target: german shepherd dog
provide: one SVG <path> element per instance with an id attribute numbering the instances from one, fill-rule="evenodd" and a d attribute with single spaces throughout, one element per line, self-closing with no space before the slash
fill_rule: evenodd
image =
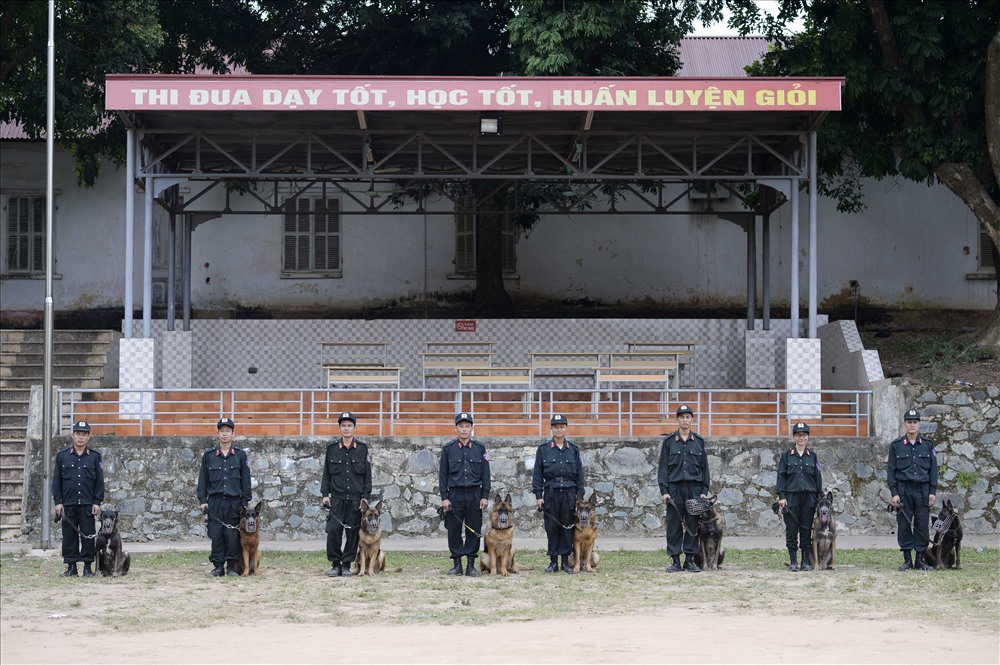
<path id="1" fill-rule="evenodd" d="M 511 573 L 519 572 L 515 562 L 515 551 L 513 546 L 514 524 L 514 509 L 510 493 L 503 498 L 497 493 L 494 498 L 490 516 L 491 529 L 484 535 L 484 550 L 479 556 L 480 570 L 484 572 L 489 571 L 490 575 L 496 575 L 498 569 L 501 576 L 507 576 Z"/>
<path id="2" fill-rule="evenodd" d="M 698 545 L 698 551 L 694 557 L 695 564 L 704 569 L 717 570 L 724 562 L 725 550 L 721 545 L 724 532 L 724 521 L 721 515 L 715 508 L 717 500 L 717 495 L 704 499 L 699 500 L 705 507 L 704 511 L 698 514 L 699 520 L 697 529 Z"/>
<path id="3" fill-rule="evenodd" d="M 107 509 L 102 509 L 100 517 L 100 525 L 95 545 L 97 570 L 105 577 L 114 577 L 126 575 L 130 568 L 130 556 L 123 551 L 122 541 L 118 527 L 118 514 L 115 510 Z"/>
<path id="4" fill-rule="evenodd" d="M 835 563 L 836 539 L 836 522 L 833 510 L 833 493 L 828 491 L 825 496 L 821 496 L 817 504 L 812 533 L 812 540 L 811 553 L 814 570 L 834 569 Z"/>
<path id="5" fill-rule="evenodd" d="M 236 561 L 236 572 L 243 576 L 260 573 L 260 560 L 261 554 L 259 546 L 260 538 L 260 519 L 262 507 L 262 502 L 258 502 L 256 506 L 250 509 L 245 506 L 240 506 L 240 519 L 239 530 L 242 558 Z"/>
<path id="6" fill-rule="evenodd" d="M 925 557 L 928 563 L 939 569 L 951 568 L 960 569 L 960 554 L 963 531 L 959 517 L 950 499 L 946 499 L 941 511 L 935 520 L 933 527 L 934 531 L 932 543 L 925 552 Z"/>
<path id="7" fill-rule="evenodd" d="M 371 575 L 386 571 L 386 554 L 380 547 L 382 535 L 380 520 L 382 505 L 381 500 L 372 507 L 367 500 L 362 499 L 360 507 L 362 516 L 359 532 L 359 542 L 358 555 L 354 565 L 354 572 L 359 575 Z"/>
<path id="8" fill-rule="evenodd" d="M 575 526 L 573 540 L 573 552 L 567 557 L 567 563 L 573 567 L 574 573 L 578 573 L 582 567 L 587 572 L 594 572 L 598 565 L 600 558 L 599 554 L 595 549 L 597 535 L 598 531 L 596 513 L 596 491 L 592 493 L 585 501 L 582 497 L 577 499 L 575 514 Z"/>

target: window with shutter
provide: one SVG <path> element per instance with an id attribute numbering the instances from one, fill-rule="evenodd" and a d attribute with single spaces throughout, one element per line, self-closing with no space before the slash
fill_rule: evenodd
<path id="1" fill-rule="evenodd" d="M 323 276 L 339 276 L 341 269 L 341 217 L 339 200 L 303 195 L 286 201 L 284 205 L 283 222 L 282 272 L 300 277 L 304 274 Z"/>
<path id="2" fill-rule="evenodd" d="M 994 264 L 991 248 L 992 242 L 990 236 L 986 233 L 985 229 L 980 228 L 979 268 L 984 272 L 995 271 L 997 267 Z"/>
<path id="3" fill-rule="evenodd" d="M 456 210 L 455 217 L 456 240 L 455 245 L 455 275 L 474 276 L 476 271 L 476 214 L 465 211 Z M 514 216 L 509 216 L 504 219 L 501 241 L 502 264 L 504 275 L 513 275 L 516 271 L 516 245 L 518 237 L 518 228 Z"/>
<path id="4" fill-rule="evenodd" d="M 7 274 L 16 274 L 27 275 L 45 273 L 45 197 L 36 195 L 8 195 L 3 206 L 3 229 L 5 249 L 3 272 Z"/>

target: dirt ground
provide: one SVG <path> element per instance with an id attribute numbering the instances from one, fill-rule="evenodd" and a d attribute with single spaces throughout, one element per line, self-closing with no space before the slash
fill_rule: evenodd
<path id="1" fill-rule="evenodd" d="M 809 617 L 782 618 L 764 615 L 708 613 L 694 603 L 689 607 L 666 608 L 654 615 L 540 621 L 510 625 L 456 626 L 428 625 L 387 626 L 379 624 L 347 626 L 296 624 L 248 618 L 195 630 L 118 634 L 99 631 L 90 619 L 60 619 L 62 630 L 14 627 L 1 620 L 4 664 L 80 662 L 81 645 L 88 644 L 91 656 L 83 662 L 150 663 L 310 663 L 314 662 L 463 663 L 542 662 L 553 663 L 790 663 L 813 662 L 872 663 L 998 663 L 1000 643 L 997 633 L 975 632 L 960 626 L 949 626 L 945 638 L 935 617 L 912 621 L 896 618 L 879 621 Z M 216 617 L 206 617 L 206 625 L 220 620 Z M 715 636 L 715 629 L 721 629 L 724 639 Z"/>

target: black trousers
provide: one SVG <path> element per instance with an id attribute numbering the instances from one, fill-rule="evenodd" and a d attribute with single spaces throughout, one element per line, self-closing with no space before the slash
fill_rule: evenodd
<path id="1" fill-rule="evenodd" d="M 470 488 L 457 488 L 450 490 L 448 498 L 451 503 L 451 509 L 447 515 L 445 521 L 448 537 L 449 550 L 452 558 L 456 558 L 464 556 L 474 556 L 480 551 L 480 533 L 482 529 L 483 514 L 480 505 L 481 487 L 472 487 Z"/>
<path id="2" fill-rule="evenodd" d="M 226 562 L 235 563 L 241 556 L 239 536 L 239 531 L 241 498 L 222 495 L 210 495 L 208 499 L 208 534 L 211 540 L 210 562 L 220 567 Z M 236 528 L 230 528 L 224 525 L 229 525 Z"/>
<path id="3" fill-rule="evenodd" d="M 924 552 L 928 546 L 930 508 L 928 504 L 929 496 L 929 484 L 902 482 L 897 486 L 901 504 L 896 512 L 897 520 L 897 540 L 900 550 L 914 550 L 918 553 Z M 911 518 L 913 523 L 911 528 Z"/>
<path id="4" fill-rule="evenodd" d="M 671 498 L 672 508 L 669 504 L 666 508 L 667 522 L 666 536 L 667 540 L 667 552 L 671 557 L 680 555 L 682 552 L 688 555 L 695 555 L 698 550 L 697 530 L 698 526 L 698 517 L 687 513 L 685 504 L 686 500 L 699 498 L 701 491 L 701 484 L 697 482 L 681 482 L 668 485 L 668 492 Z"/>
<path id="5" fill-rule="evenodd" d="M 359 528 L 361 520 L 360 503 L 360 497 L 349 499 L 331 497 L 331 506 L 326 525 L 327 538 L 326 547 L 328 561 L 335 565 L 348 565 L 356 559 L 359 543 Z M 346 543 L 344 536 L 346 531 Z"/>
<path id="6" fill-rule="evenodd" d="M 786 536 L 786 547 L 790 550 L 801 548 L 803 552 L 811 551 L 812 530 L 818 495 L 814 492 L 791 492 L 786 494 L 787 502 L 784 517 Z"/>
<path id="7" fill-rule="evenodd" d="M 547 556 L 566 556 L 573 551 L 574 528 L 564 528 L 564 526 L 575 526 L 576 487 L 566 488 L 545 488 L 543 496 L 544 500 L 544 526 L 547 536 Z"/>
<path id="8" fill-rule="evenodd" d="M 89 563 L 95 559 L 95 538 L 82 538 L 71 525 L 75 525 L 84 536 L 91 536 L 96 533 L 95 519 L 92 512 L 92 504 L 84 505 L 64 505 L 62 521 L 62 551 L 64 563 L 69 564 L 80 562 Z"/>

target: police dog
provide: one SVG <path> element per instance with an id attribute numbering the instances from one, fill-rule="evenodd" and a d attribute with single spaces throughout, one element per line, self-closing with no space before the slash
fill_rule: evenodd
<path id="1" fill-rule="evenodd" d="M 361 575 L 371 575 L 386 571 L 386 554 L 380 548 L 382 535 L 380 520 L 382 505 L 381 500 L 373 506 L 363 498 L 360 505 L 362 516 L 359 532 L 359 542 L 358 555 L 354 565 L 354 573 Z"/>
<path id="2" fill-rule="evenodd" d="M 811 553 L 813 566 L 817 570 L 827 569 L 832 570 L 835 565 L 836 535 L 836 521 L 833 512 L 833 493 L 828 491 L 825 496 L 821 496 L 817 504 L 812 533 L 812 540 Z"/>
<path id="3" fill-rule="evenodd" d="M 96 568 L 105 577 L 114 577 L 127 574 L 130 568 L 130 555 L 124 552 L 118 525 L 118 514 L 115 510 L 107 509 L 102 509 L 100 517 L 100 525 L 96 539 L 95 547 L 96 551 Z"/>
<path id="4" fill-rule="evenodd" d="M 262 502 L 258 502 L 256 506 L 251 509 L 241 505 L 240 510 L 240 517 L 239 532 L 242 557 L 236 561 L 236 572 L 242 576 L 247 576 L 260 573 L 260 562 L 261 554 L 259 546 L 260 538 L 260 518 L 262 507 Z"/>
<path id="5" fill-rule="evenodd" d="M 696 512 L 688 510 L 693 514 L 697 514 L 699 519 L 697 530 L 698 544 L 698 551 L 694 557 L 695 564 L 703 569 L 716 570 L 724 563 L 725 550 L 721 544 L 724 533 L 724 521 L 721 515 L 716 509 L 717 495 L 707 498 L 700 498 L 696 500 L 702 507 Z"/>
<path id="6" fill-rule="evenodd" d="M 582 568 L 587 572 L 594 572 L 599 562 L 599 553 L 595 550 L 596 539 L 598 531 L 596 513 L 596 492 L 592 492 L 589 498 L 578 497 L 575 512 L 575 525 L 573 541 L 573 552 L 567 557 L 567 563 L 573 567 L 574 573 L 578 573 Z"/>
<path id="7" fill-rule="evenodd" d="M 939 569 L 951 568 L 960 569 L 960 554 L 963 531 L 959 517 L 950 499 L 946 499 L 942 508 L 933 525 L 934 534 L 932 543 L 925 552 L 925 557 L 928 563 Z"/>
<path id="8" fill-rule="evenodd" d="M 503 498 L 497 493 L 494 498 L 490 516 L 491 529 L 484 536 L 484 549 L 479 558 L 481 572 L 489 571 L 490 575 L 496 575 L 498 570 L 501 576 L 507 576 L 511 573 L 517 573 L 518 569 L 515 563 L 515 551 L 513 546 L 514 524 L 514 509 L 510 493 Z"/>

